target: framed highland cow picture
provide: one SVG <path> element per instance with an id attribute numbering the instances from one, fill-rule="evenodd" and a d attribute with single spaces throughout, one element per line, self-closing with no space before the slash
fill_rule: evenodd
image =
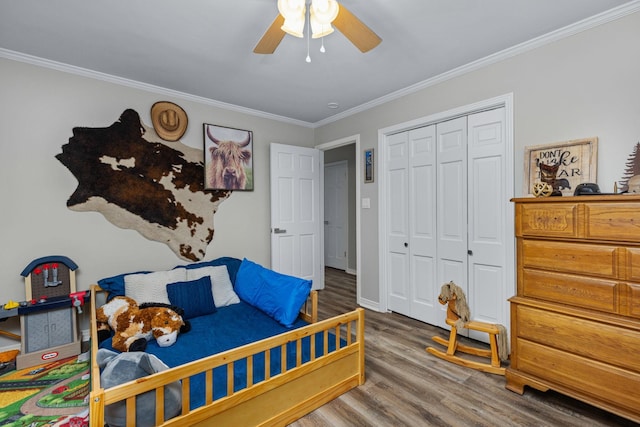
<path id="1" fill-rule="evenodd" d="M 204 128 L 204 188 L 208 190 L 235 190 L 252 191 L 254 187 L 253 172 L 253 135 L 252 131 L 219 126 L 205 123 Z"/>

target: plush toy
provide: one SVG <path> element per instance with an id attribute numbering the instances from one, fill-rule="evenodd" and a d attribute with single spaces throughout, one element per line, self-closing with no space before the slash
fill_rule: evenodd
<path id="1" fill-rule="evenodd" d="M 114 331 L 111 347 L 122 352 L 131 351 L 145 351 L 148 340 L 155 338 L 160 347 L 172 346 L 176 341 L 179 333 L 184 333 L 190 330 L 190 324 L 182 318 L 182 309 L 164 304 L 146 303 L 139 306 L 132 298 L 124 296 L 118 296 L 96 310 L 99 342 L 110 336 L 109 328 Z"/>

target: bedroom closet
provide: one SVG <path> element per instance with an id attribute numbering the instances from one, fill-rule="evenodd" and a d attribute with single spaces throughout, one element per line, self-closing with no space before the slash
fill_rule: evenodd
<path id="1" fill-rule="evenodd" d="M 511 214 L 510 199 L 513 195 L 511 138 L 507 138 L 505 106 L 439 120 L 387 135 L 381 139 L 383 177 L 380 189 L 384 210 L 381 220 L 383 242 L 381 252 L 381 278 L 384 282 L 387 309 L 438 326 L 445 327 L 445 308 L 437 302 L 441 284 L 452 280 L 465 290 L 473 319 L 509 325 L 507 297 L 513 296 L 513 222 L 508 219 Z M 487 340 L 484 336 L 471 334 L 473 338 Z"/>

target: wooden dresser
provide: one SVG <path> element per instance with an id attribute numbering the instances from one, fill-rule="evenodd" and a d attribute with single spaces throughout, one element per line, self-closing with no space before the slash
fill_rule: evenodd
<path id="1" fill-rule="evenodd" d="M 511 365 L 506 371 L 506 388 L 522 395 L 525 384 L 541 391 L 552 389 L 640 423 L 640 196 L 614 195 L 537 198 L 514 198 L 517 248 L 517 295 L 511 298 Z"/>

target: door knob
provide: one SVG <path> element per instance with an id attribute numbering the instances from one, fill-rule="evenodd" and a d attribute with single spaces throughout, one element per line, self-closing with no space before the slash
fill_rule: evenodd
<path id="1" fill-rule="evenodd" d="M 286 230 L 284 229 L 274 228 L 273 233 L 276 234 L 282 234 L 286 233 Z"/>
<path id="2" fill-rule="evenodd" d="M 472 250 L 468 250 L 468 255 L 473 255 L 473 251 Z"/>
<path id="3" fill-rule="evenodd" d="M 405 249 L 407 246 L 408 248 L 408 244 L 406 241 L 404 244 Z"/>

